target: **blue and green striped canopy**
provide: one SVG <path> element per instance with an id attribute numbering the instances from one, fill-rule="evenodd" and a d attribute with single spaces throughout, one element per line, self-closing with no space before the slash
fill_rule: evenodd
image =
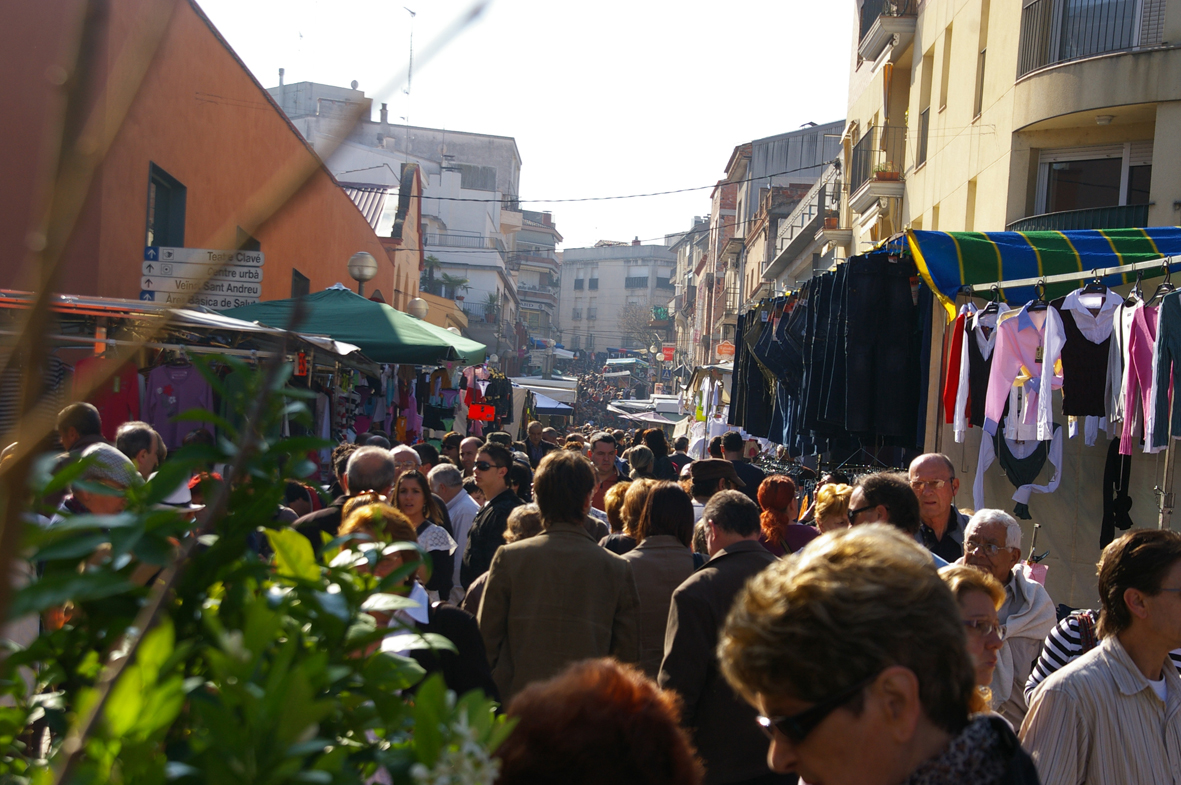
<path id="1" fill-rule="evenodd" d="M 1065 294 L 1089 279 L 1091 270 L 1126 265 L 1181 254 L 1181 227 L 1151 227 L 1099 230 L 1009 232 L 957 232 L 907 231 L 908 244 L 922 276 L 954 319 L 956 296 L 965 285 L 1025 279 L 1079 271 L 1079 279 L 1046 286 L 1048 300 Z M 1034 298 L 1033 286 L 1006 287 L 1001 283 L 1002 297 L 1011 304 L 1021 304 Z M 1110 287 L 1135 281 L 1135 273 L 1106 276 L 1104 283 Z M 1163 264 L 1161 273 L 1145 271 L 1145 281 L 1163 274 Z M 1180 258 L 1174 268 L 1181 266 Z"/>

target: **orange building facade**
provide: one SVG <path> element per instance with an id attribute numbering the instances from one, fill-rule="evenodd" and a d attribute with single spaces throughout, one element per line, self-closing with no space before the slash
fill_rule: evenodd
<path id="1" fill-rule="evenodd" d="M 88 79 L 85 112 L 117 130 L 93 181 L 62 259 L 57 289 L 63 293 L 136 299 L 142 297 L 146 245 L 220 249 L 239 247 L 262 252 L 261 281 L 246 287 L 246 296 L 280 299 L 341 283 L 356 289 L 346 267 L 350 256 L 363 250 L 377 259 L 378 271 L 366 291 L 381 290 L 391 304 L 402 310 L 417 293 L 421 261 L 421 177 L 414 166 L 403 173 L 392 237 L 379 238 L 366 218 L 192 0 L 109 0 L 90 4 L 99 10 L 85 25 L 87 46 L 76 73 Z M 67 73 L 72 49 L 70 30 L 84 4 L 75 0 L 42 0 L 13 7 L 12 22 L 0 30 L 0 76 L 15 89 L 11 104 L 20 118 L 9 123 L 7 150 L 0 159 L 0 181 L 6 184 L 0 205 L 0 288 L 33 288 L 35 280 L 25 262 L 53 151 L 55 116 L 63 90 L 54 74 Z M 128 85 L 126 65 L 151 37 L 144 32 L 159 9 L 164 9 L 163 33 L 124 118 L 117 118 L 118 93 Z"/>

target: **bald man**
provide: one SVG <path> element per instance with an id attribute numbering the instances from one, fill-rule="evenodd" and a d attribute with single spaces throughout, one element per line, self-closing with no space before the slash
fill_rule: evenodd
<path id="1" fill-rule="evenodd" d="M 933 553 L 951 564 L 963 556 L 964 533 L 969 519 L 954 506 L 954 499 L 959 487 L 959 481 L 955 474 L 954 464 L 947 455 L 936 453 L 929 453 L 918 456 L 911 462 L 908 474 L 909 483 L 918 500 L 920 509 L 920 534 L 922 543 Z"/>
<path id="2" fill-rule="evenodd" d="M 464 478 L 473 477 L 474 465 L 476 461 L 476 456 L 483 445 L 483 440 L 478 437 L 466 437 L 460 444 L 460 461 Z"/>

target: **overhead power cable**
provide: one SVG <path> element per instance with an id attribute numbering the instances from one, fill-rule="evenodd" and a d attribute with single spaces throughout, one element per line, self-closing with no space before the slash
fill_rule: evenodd
<path id="1" fill-rule="evenodd" d="M 411 195 L 415 198 L 454 202 L 495 203 L 505 204 L 524 203 L 567 203 L 620 200 L 668 195 L 711 189 L 721 186 L 753 182 L 814 169 L 820 169 L 839 161 L 839 157 L 833 160 L 745 179 L 732 181 L 720 181 L 707 185 L 662 191 L 633 194 L 590 197 L 547 199 L 525 199 L 505 197 L 494 199 L 432 196 L 428 194 Z M 337 175 L 342 175 L 388 167 L 387 162 L 373 166 L 341 172 Z"/>

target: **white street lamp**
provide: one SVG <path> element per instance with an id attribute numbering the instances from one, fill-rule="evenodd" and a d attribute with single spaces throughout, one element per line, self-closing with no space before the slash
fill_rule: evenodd
<path id="1" fill-rule="evenodd" d="M 407 313 L 417 319 L 424 321 L 429 311 L 429 304 L 422 298 L 416 297 L 411 299 L 407 306 Z"/>
<path id="2" fill-rule="evenodd" d="M 358 294 L 363 296 L 364 288 L 364 283 L 374 278 L 378 271 L 377 260 L 367 252 L 359 252 L 352 255 L 348 261 L 347 268 L 351 277 L 358 282 Z"/>

